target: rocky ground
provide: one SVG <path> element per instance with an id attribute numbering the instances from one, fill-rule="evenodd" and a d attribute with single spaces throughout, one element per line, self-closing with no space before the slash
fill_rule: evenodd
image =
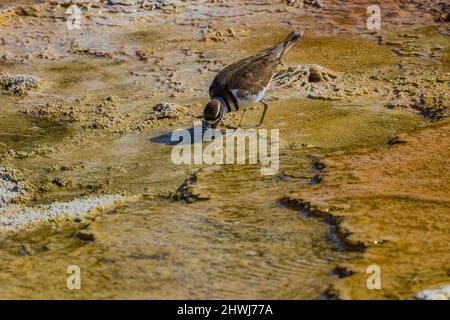
<path id="1" fill-rule="evenodd" d="M 62 226 L 71 221 L 86 227 L 85 217 L 95 215 L 101 208 L 105 212 L 143 196 L 151 207 L 158 198 L 170 202 L 165 206 L 205 214 L 205 219 L 216 219 L 213 229 L 224 225 L 230 228 L 239 222 L 259 229 L 263 222 L 273 224 L 281 234 L 290 234 L 290 222 L 271 220 L 270 214 L 284 220 L 286 212 L 297 213 L 325 222 L 344 249 L 346 256 L 331 263 L 329 276 L 319 267 L 314 275 L 324 283 L 303 297 L 345 298 L 428 298 L 433 295 L 417 293 L 448 285 L 449 193 L 448 161 L 450 56 L 448 4 L 443 1 L 392 1 L 382 4 L 381 30 L 367 30 L 367 1 L 231 1 L 107 0 L 76 1 L 82 18 L 70 24 L 69 1 L 5 1 L 0 4 L 0 109 L 0 230 L 13 249 L 18 244 L 17 233 L 35 232 L 36 228 Z M 200 119 L 209 84 L 216 73 L 229 63 L 254 53 L 278 41 L 291 29 L 304 31 L 305 37 L 289 53 L 276 75 L 267 96 L 270 107 L 265 127 L 281 129 L 281 171 L 270 183 L 249 170 L 225 166 L 221 169 L 189 166 L 177 167 L 170 163 L 170 132 L 177 128 L 188 128 Z M 372 263 L 382 267 L 383 290 L 368 290 L 365 284 L 366 269 Z M 277 282 L 287 298 L 301 298 L 301 288 L 293 288 L 288 284 L 302 275 L 289 269 L 293 278 Z M 245 201 L 249 193 L 255 203 L 246 209 L 247 217 L 234 211 Z M 276 291 L 266 296 L 266 291 L 254 282 L 256 289 L 249 297 L 278 297 Z M 27 269 L 27 262 L 11 248 L 13 265 Z M 228 114 L 223 127 L 236 127 L 239 116 Z M 93 222 L 86 234 L 108 233 Z M 103 237 L 87 236 L 95 243 L 101 246 Z M 223 189 L 229 194 L 228 201 L 219 201 Z M 36 295 L 12 290 L 17 296 L 32 297 Z M 249 240 L 247 252 L 259 252 Z M 21 236 L 20 241 L 28 243 L 35 236 Z M 19 283 L 8 282 L 9 288 L 21 288 Z M 293 260 L 295 250 L 283 248 Z M 252 215 L 259 210 L 264 213 L 259 220 Z M 281 249 L 267 244 L 267 252 Z M 227 297 L 236 297 L 238 285 Z M 3 277 L 15 277 L 13 269 Z M 249 118 L 256 121 L 258 109 Z M 185 200 L 193 203 L 187 210 Z M 241 194 L 231 191 L 237 186 Z M 248 263 L 246 258 L 235 263 Z"/>

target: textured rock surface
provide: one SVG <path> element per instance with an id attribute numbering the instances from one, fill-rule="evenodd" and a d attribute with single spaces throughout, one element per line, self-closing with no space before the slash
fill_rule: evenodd
<path id="1" fill-rule="evenodd" d="M 444 286 L 444 287 L 433 289 L 424 290 L 418 293 L 415 297 L 416 298 L 422 300 L 449 300 L 450 298 L 450 286 Z"/>
<path id="2" fill-rule="evenodd" d="M 111 207 L 116 203 L 124 198 L 119 195 L 108 195 L 82 199 L 75 199 L 69 202 L 54 202 L 50 204 L 36 207 L 27 207 L 12 205 L 0 209 L 0 232 L 15 232 L 29 230 L 50 222 L 53 224 L 60 222 L 72 221 L 76 219 L 81 219 L 88 214 L 92 213 L 94 210 L 98 210 L 109 206 Z"/>
<path id="3" fill-rule="evenodd" d="M 39 86 L 39 80 L 36 76 L 30 75 L 19 74 L 17 75 L 13 75 L 5 73 L 0 73 L 0 87 L 5 91 L 18 95 L 22 95 L 27 94 L 27 92 L 33 89 L 37 89 Z"/>

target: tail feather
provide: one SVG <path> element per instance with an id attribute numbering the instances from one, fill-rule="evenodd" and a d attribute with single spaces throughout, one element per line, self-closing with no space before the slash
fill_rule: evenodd
<path id="1" fill-rule="evenodd" d="M 291 31 L 287 36 L 282 42 L 278 45 L 279 51 L 278 57 L 281 59 L 286 52 L 302 37 L 303 33 L 304 32 L 299 32 Z"/>
<path id="2" fill-rule="evenodd" d="M 303 34 L 303 32 L 299 32 L 291 31 L 283 41 L 283 43 L 284 47 L 288 47 L 290 46 L 299 40 Z"/>

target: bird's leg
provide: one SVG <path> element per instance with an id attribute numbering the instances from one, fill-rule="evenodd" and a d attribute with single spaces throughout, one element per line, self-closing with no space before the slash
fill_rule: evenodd
<path id="1" fill-rule="evenodd" d="M 248 109 L 244 109 L 243 113 L 239 122 L 238 127 L 239 128 L 241 124 L 245 114 L 247 110 Z"/>
<path id="2" fill-rule="evenodd" d="M 257 126 L 257 127 L 261 125 L 263 123 L 267 109 L 268 109 L 268 104 L 264 100 L 260 100 L 260 101 L 264 108 L 261 118 L 261 119 L 258 125 Z"/>

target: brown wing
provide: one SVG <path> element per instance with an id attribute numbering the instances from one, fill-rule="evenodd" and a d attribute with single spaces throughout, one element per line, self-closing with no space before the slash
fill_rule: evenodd
<path id="1" fill-rule="evenodd" d="M 228 100 L 232 99 L 234 101 L 230 92 L 234 89 L 238 89 L 238 95 L 244 97 L 251 95 L 256 95 L 268 85 L 277 67 L 280 63 L 283 56 L 289 48 L 299 40 L 303 33 L 299 33 L 292 31 L 284 40 L 272 47 L 264 50 L 255 55 L 239 61 L 228 66 L 217 74 L 210 87 L 209 92 L 211 98 L 217 95 L 221 95 Z"/>
<path id="2" fill-rule="evenodd" d="M 255 55 L 239 61 L 226 67 L 217 74 L 210 88 L 210 95 L 214 95 L 217 90 L 223 90 L 230 91 L 234 89 L 239 89 L 239 96 L 245 96 L 257 94 L 268 85 L 280 61 L 274 51 L 277 47 L 276 45 L 275 47 L 267 49 Z"/>

